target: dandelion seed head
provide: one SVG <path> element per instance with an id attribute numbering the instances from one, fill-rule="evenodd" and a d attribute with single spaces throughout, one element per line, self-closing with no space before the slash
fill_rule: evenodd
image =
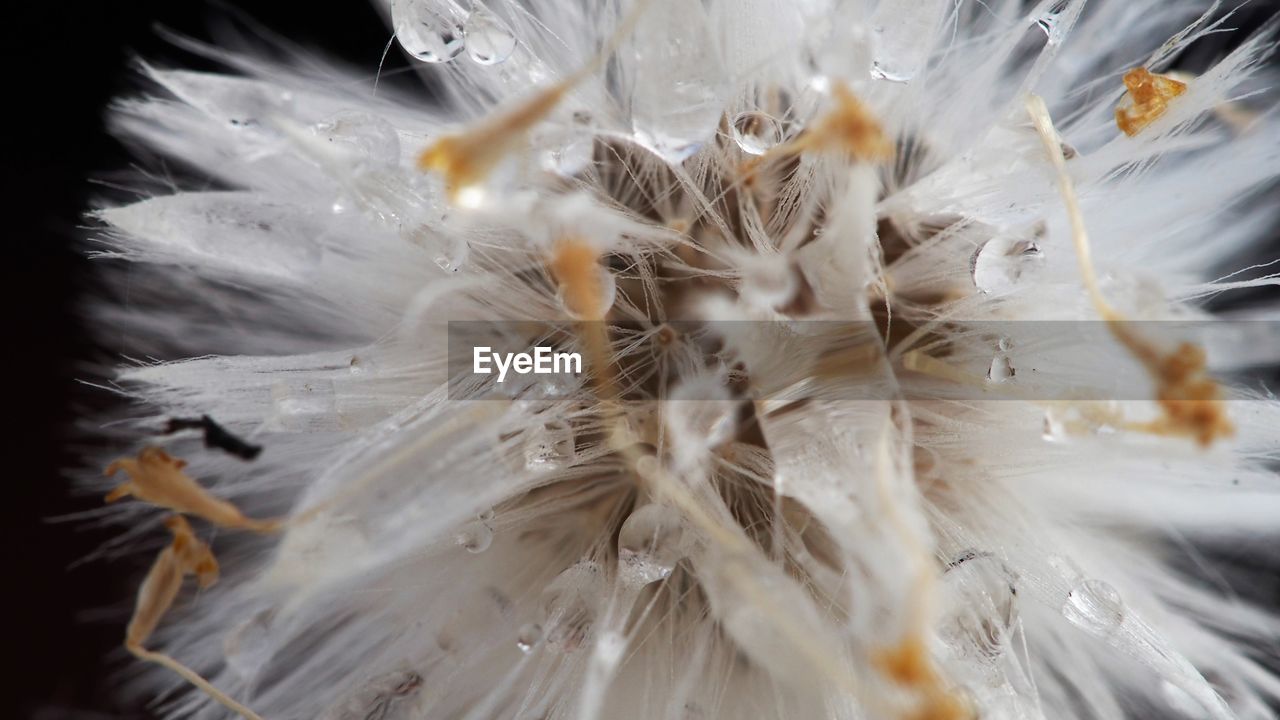
<path id="1" fill-rule="evenodd" d="M 219 524 L 223 579 L 194 606 L 177 602 L 149 640 L 223 694 L 181 693 L 161 709 L 171 717 L 217 717 L 244 704 L 263 718 L 959 718 L 1123 717 L 1129 704 L 1243 718 L 1277 693 L 1277 681 L 1232 638 L 1277 632 L 1275 618 L 1196 584 L 1167 560 L 1166 534 L 1262 538 L 1280 508 L 1272 466 L 1279 405 L 1209 375 L 1246 340 L 1160 345 L 1143 322 L 1212 317 L 1200 299 L 1228 288 L 1221 265 L 1257 241 L 1272 216 L 1252 198 L 1280 169 L 1274 121 L 1262 112 L 1246 129 L 1231 120 L 1274 40 L 1266 30 L 1193 77 L 1167 74 L 1172 57 L 1216 28 L 1217 6 L 1190 17 L 1154 0 L 1020 3 L 641 0 L 637 2 L 395 0 L 383 4 L 399 46 L 439 90 L 439 100 L 381 90 L 311 57 L 277 61 L 205 48 L 226 73 L 145 69 L 156 89 L 115 109 L 117 131 L 219 183 L 101 210 L 102 240 L 149 293 L 109 319 L 184 344 L 193 334 L 218 354 L 123 367 L 116 382 L 161 417 L 208 417 L 264 449 L 248 462 L 178 434 L 122 463 L 137 484 L 160 479 L 170 495 L 134 491 L 132 523 L 147 502 L 200 519 L 183 537 Z M 574 379 L 484 378 L 459 373 L 451 323 L 479 328 L 493 348 L 539 344 L 582 353 L 584 372 Z M 1086 343 L 1047 328 L 1056 320 L 1099 327 Z M 182 680 L 159 669 L 142 680 L 159 695 Z M 203 283 L 200 296 L 185 295 L 178 268 Z"/>

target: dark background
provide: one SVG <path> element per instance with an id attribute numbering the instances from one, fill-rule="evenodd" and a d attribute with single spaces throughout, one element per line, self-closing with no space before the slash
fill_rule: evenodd
<path id="1" fill-rule="evenodd" d="M 0 569 L 5 621 L 0 642 L 8 656 L 0 686 L 0 717 L 81 720 L 147 717 L 111 691 L 127 661 L 119 647 L 138 581 L 149 559 L 98 561 L 71 567 L 114 533 L 75 522 L 50 523 L 50 518 L 99 505 L 100 499 L 72 496 L 67 478 L 100 452 L 74 424 L 101 412 L 113 401 L 106 393 L 77 383 L 77 378 L 101 377 L 99 367 L 113 363 L 117 349 L 98 348 L 78 306 L 95 292 L 94 267 L 84 256 L 83 214 L 95 199 L 118 197 L 118 192 L 93 181 L 120 178 L 135 158 L 104 131 L 105 108 L 112 98 L 136 93 L 143 87 L 129 63 L 136 57 L 184 68 L 209 66 L 169 45 L 155 32 L 157 23 L 191 36 L 213 40 L 236 12 L 203 0 L 14 0 L 0 11 L 6 72 L 2 75 L 4 239 L 5 342 L 4 425 L 6 491 L 3 496 L 3 564 Z M 241 2 L 261 24 L 305 46 L 315 46 L 373 74 L 391 34 L 370 2 Z M 388 68 L 404 67 L 397 53 L 390 54 Z"/>
<path id="2" fill-rule="evenodd" d="M 111 99 L 142 88 L 129 63 L 135 57 L 191 68 L 205 64 L 173 48 L 155 33 L 156 22 L 191 36 L 210 39 L 235 11 L 200 0 L 27 0 L 7 3 L 3 13 L 4 93 L 4 263 L 6 370 L 3 388 L 9 421 L 5 425 L 7 491 L 3 497 L 3 588 L 6 625 L 0 643 L 10 655 L 0 693 L 0 717 L 82 720 L 146 717 L 111 689 L 126 661 L 118 648 L 138 580 L 147 559 L 99 561 L 71 567 L 109 537 L 110 532 L 73 522 L 51 523 L 51 518 L 97 506 L 98 500 L 73 496 L 68 479 L 95 450 L 75 423 L 98 414 L 113 401 L 105 393 L 77 383 L 113 363 L 117 350 L 96 346 L 78 305 L 95 292 L 96 279 L 84 252 L 83 212 L 97 199 L 113 197 L 112 190 L 91 181 L 118 177 L 135 159 L 102 129 L 105 107 Z M 357 0 L 343 3 L 274 1 L 242 4 L 264 25 L 305 46 L 314 46 L 373 73 L 390 34 L 371 5 Z M 1267 603 L 1277 598 L 1275 570 L 1236 560 L 1229 551 L 1214 553 L 1243 573 L 1236 585 L 1246 595 Z M 1280 2 L 1255 2 L 1234 26 L 1248 29 L 1275 13 Z M 394 72 L 405 65 L 394 51 L 387 67 Z M 1262 256 L 1276 258 L 1275 243 Z M 1262 299 L 1237 295 L 1232 302 Z"/>

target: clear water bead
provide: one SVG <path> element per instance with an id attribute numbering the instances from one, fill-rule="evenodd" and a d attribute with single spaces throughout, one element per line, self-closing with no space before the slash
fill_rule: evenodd
<path id="1" fill-rule="evenodd" d="M 550 472 L 570 466 L 576 458 L 575 439 L 572 429 L 564 422 L 555 421 L 543 424 L 526 431 L 524 446 L 525 465 L 527 469 L 539 472 Z"/>
<path id="2" fill-rule="evenodd" d="M 257 613 L 233 629 L 226 637 L 223 643 L 224 656 L 228 667 L 243 680 L 249 681 L 256 677 L 270 658 L 272 649 L 270 639 L 272 611 L 268 610 Z"/>
<path id="3" fill-rule="evenodd" d="M 328 379 L 309 380 L 299 377 L 289 377 L 271 384 L 273 407 L 269 423 L 271 427 L 289 430 L 315 430 L 335 427 L 339 424 L 336 391 L 333 381 Z"/>
<path id="4" fill-rule="evenodd" d="M 1069 442 L 1071 433 L 1068 426 L 1069 422 L 1067 416 L 1069 411 L 1052 405 L 1044 412 L 1042 428 L 1042 437 L 1046 442 L 1061 443 Z"/>
<path id="5" fill-rule="evenodd" d="M 917 0 L 907 3 L 879 3 L 870 23 L 873 28 L 873 59 L 870 73 L 874 78 L 891 82 L 906 83 L 913 79 L 926 63 L 936 31 L 945 11 L 950 4 L 947 0 Z"/>
<path id="6" fill-rule="evenodd" d="M 1124 604 L 1117 590 L 1106 582 L 1095 579 L 1086 579 L 1071 590 L 1062 609 L 1063 616 L 1075 625 L 1092 634 L 1100 636 L 1108 635 L 1118 629 L 1124 620 L 1126 612 Z"/>
<path id="7" fill-rule="evenodd" d="M 661 470 L 661 463 L 655 455 L 645 455 L 636 460 L 635 465 L 635 471 L 640 477 L 648 479 L 657 478 Z"/>
<path id="8" fill-rule="evenodd" d="M 904 84 L 909 82 L 914 76 L 914 70 L 908 71 L 901 70 L 897 66 L 883 60 L 875 60 L 872 64 L 870 73 L 872 77 L 890 82 Z"/>
<path id="9" fill-rule="evenodd" d="M 543 634 L 542 627 L 536 623 L 528 623 L 521 626 L 517 632 L 516 645 L 519 650 L 526 654 L 530 653 L 541 639 Z"/>
<path id="10" fill-rule="evenodd" d="M 733 138 L 735 142 L 742 151 L 755 156 L 762 155 L 782 141 L 782 129 L 778 122 L 770 116 L 761 112 L 749 111 L 740 113 L 734 118 L 732 125 Z"/>
<path id="11" fill-rule="evenodd" d="M 1038 245 L 1034 241 L 996 238 L 985 243 L 976 250 L 970 259 L 970 271 L 975 287 L 984 294 L 1002 294 L 1014 290 L 1024 278 L 1043 264 L 1043 255 Z"/>
<path id="12" fill-rule="evenodd" d="M 731 396 L 726 386 L 727 380 L 719 375 L 703 375 L 683 380 L 670 394 L 666 414 L 672 459 L 675 467 L 685 469 L 694 467 L 708 458 L 711 451 L 732 440 L 737 430 L 737 413 L 740 405 Z"/>
<path id="13" fill-rule="evenodd" d="M 455 543 L 470 553 L 477 554 L 483 552 L 492 544 L 494 534 L 491 528 L 483 521 L 474 521 L 463 526 L 455 535 Z"/>
<path id="14" fill-rule="evenodd" d="M 1046 441 L 1058 443 L 1070 442 L 1073 437 L 1089 436 L 1115 432 L 1117 425 L 1123 421 L 1123 415 L 1119 403 L 1113 400 L 1106 401 L 1074 401 L 1056 402 L 1049 405 L 1044 414 L 1042 436 Z"/>
<path id="15" fill-rule="evenodd" d="M 741 275 L 741 282 L 739 293 L 741 299 L 754 306 L 763 309 L 776 309 L 784 306 L 794 299 L 800 287 L 797 271 L 793 268 L 790 258 L 784 254 L 753 254 L 745 256 L 736 263 Z"/>
<path id="16" fill-rule="evenodd" d="M 435 265 L 446 272 L 455 273 L 465 267 L 470 257 L 470 245 L 465 239 L 459 237 L 447 241 L 447 243 L 436 249 L 438 253 L 434 259 Z"/>
<path id="17" fill-rule="evenodd" d="M 723 110 L 723 100 L 728 91 L 728 75 L 711 39 L 715 36 L 702 3 L 685 0 L 654 0 L 638 20 L 629 45 L 638 68 L 630 88 L 630 106 L 635 140 L 671 163 L 679 163 L 691 156 L 714 134 Z"/>
<path id="18" fill-rule="evenodd" d="M 672 573 L 677 563 L 689 553 L 691 536 L 678 512 L 673 508 L 651 502 L 633 511 L 621 527 L 618 540 L 619 577 L 624 583 L 637 587 L 665 579 Z"/>
<path id="19" fill-rule="evenodd" d="M 517 39 L 509 26 L 492 12 L 482 6 L 478 6 L 467 19 L 464 26 L 466 49 L 469 57 L 475 62 L 482 65 L 493 65 L 504 62 L 511 56 L 517 45 Z"/>
<path id="20" fill-rule="evenodd" d="M 943 598 L 945 610 L 940 627 L 940 637 L 957 652 L 977 652 L 986 657 L 996 657 L 1004 651 L 1005 641 L 1017 618 L 1016 593 L 1013 585 L 1014 575 L 999 559 L 989 554 L 969 551 L 954 559 L 942 576 Z"/>
<path id="21" fill-rule="evenodd" d="M 333 151 L 359 168 L 371 167 L 396 167 L 400 161 L 400 143 L 398 134 L 393 126 L 383 118 L 363 112 L 350 111 L 340 113 L 313 126 L 313 132 L 325 141 Z"/>
<path id="22" fill-rule="evenodd" d="M 465 35 L 458 8 L 449 0 L 393 0 L 391 8 L 392 21 L 396 38 L 404 50 L 419 60 L 430 63 L 440 63 L 452 61 L 465 49 Z"/>
<path id="23" fill-rule="evenodd" d="M 542 162 L 542 168 L 566 177 L 571 177 L 581 172 L 592 162 L 594 154 L 594 138 L 590 137 L 574 136 L 555 147 L 544 152 Z"/>
<path id="24" fill-rule="evenodd" d="M 1061 26 L 1061 17 L 1069 5 L 1069 0 L 1059 0 L 1054 3 L 1041 15 L 1035 20 L 1036 24 L 1045 34 L 1050 44 L 1057 44 L 1061 42 L 1063 34 Z"/>
<path id="25" fill-rule="evenodd" d="M 599 564 L 590 560 L 581 560 L 562 572 L 545 587 L 540 603 L 544 620 L 542 625 L 546 630 L 546 639 L 549 644 L 565 652 L 571 652 L 584 646 L 591 633 L 599 606 L 605 595 L 604 576 Z"/>
<path id="26" fill-rule="evenodd" d="M 402 670 L 375 677 L 362 682 L 319 716 L 319 720 L 407 720 L 414 716 L 412 698 L 422 689 L 423 677 L 414 671 Z"/>
<path id="27" fill-rule="evenodd" d="M 625 636 L 615 631 L 602 632 L 596 644 L 597 662 L 601 665 L 614 668 L 621 660 L 627 648 L 627 641 Z"/>
<path id="28" fill-rule="evenodd" d="M 1003 354 L 997 354 L 991 361 L 987 374 L 987 379 L 990 383 L 999 384 L 1013 379 L 1016 374 L 1016 370 L 1011 363 L 1008 357 Z"/>

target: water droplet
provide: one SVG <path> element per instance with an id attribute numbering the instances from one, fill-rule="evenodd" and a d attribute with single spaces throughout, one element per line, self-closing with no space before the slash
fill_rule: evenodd
<path id="1" fill-rule="evenodd" d="M 594 137 L 575 132 L 543 153 L 541 164 L 543 169 L 568 177 L 575 176 L 589 166 L 594 158 Z"/>
<path id="2" fill-rule="evenodd" d="M 992 383 L 1003 383 L 1014 378 L 1016 371 L 1007 356 L 1003 354 L 998 354 L 993 357 L 987 373 L 987 380 Z"/>
<path id="3" fill-rule="evenodd" d="M 1117 426 L 1123 422 L 1123 414 L 1118 401 L 1067 401 L 1051 404 L 1046 410 L 1044 416 L 1042 436 L 1048 442 L 1068 442 L 1074 437 L 1103 434 L 1114 431 Z"/>
<path id="4" fill-rule="evenodd" d="M 476 515 L 476 519 L 485 523 L 489 523 L 493 521 L 496 515 L 495 510 L 491 507 L 480 511 Z"/>
<path id="5" fill-rule="evenodd" d="M 1071 590 L 1062 609 L 1063 616 L 1078 627 L 1094 635 L 1103 636 L 1110 634 L 1120 627 L 1124 620 L 1126 612 L 1124 604 L 1117 590 L 1106 582 L 1095 579 L 1086 579 Z"/>
<path id="6" fill-rule="evenodd" d="M 809 76 L 805 84 L 816 94 L 829 95 L 832 80 L 842 78 L 862 78 L 871 69 L 873 33 L 866 23 L 865 9 L 845 3 L 829 3 L 822 0 L 800 0 L 794 4 L 803 20 L 801 61 Z"/>
<path id="7" fill-rule="evenodd" d="M 418 59 L 430 63 L 450 62 L 464 50 L 465 37 L 458 11 L 449 0 L 438 2 L 431 0 L 393 0 L 391 8 L 392 22 L 397 40 L 406 52 Z"/>
<path id="8" fill-rule="evenodd" d="M 638 69 L 630 89 L 631 120 L 636 141 L 671 163 L 679 163 L 691 156 L 714 134 L 723 110 L 723 99 L 728 89 L 728 76 L 711 39 L 714 35 L 702 3 L 685 0 L 656 0 L 638 19 L 630 44 Z"/>
<path id="9" fill-rule="evenodd" d="M 1069 0 L 1060 0 L 1051 5 L 1043 14 L 1036 19 L 1036 24 L 1044 33 L 1050 44 L 1057 44 L 1061 42 L 1063 33 L 1061 26 L 1061 17 L 1069 5 Z"/>
<path id="10" fill-rule="evenodd" d="M 946 0 L 918 0 L 908 3 L 879 3 L 870 23 L 873 28 L 873 60 L 870 73 L 874 78 L 897 83 L 908 83 L 923 67 L 928 57 L 938 25 L 946 8 L 950 3 Z"/>
<path id="11" fill-rule="evenodd" d="M 637 587 L 665 579 L 671 574 L 678 562 L 688 554 L 692 537 L 678 512 L 669 506 L 652 503 L 638 508 L 631 513 L 620 529 L 618 541 L 619 576 L 623 583 Z"/>
<path id="12" fill-rule="evenodd" d="M 327 379 L 307 380 L 298 377 L 276 381 L 271 387 L 273 409 L 270 424 L 276 428 L 286 430 L 306 430 L 311 431 L 336 428 L 339 424 L 336 394 L 333 382 Z"/>
<path id="13" fill-rule="evenodd" d="M 231 631 L 222 643 L 227 666 L 244 680 L 249 681 L 255 678 L 271 657 L 272 649 L 270 639 L 271 622 L 274 612 L 268 609 L 257 613 Z"/>
<path id="14" fill-rule="evenodd" d="M 1043 264 L 1043 255 L 1039 247 L 1033 240 L 996 238 L 985 243 L 975 251 L 970 260 L 970 274 L 975 285 L 983 294 L 1003 294 L 1014 290 L 1020 282 Z"/>
<path id="15" fill-rule="evenodd" d="M 485 523 L 481 521 L 476 521 L 465 524 L 455 535 L 455 543 L 474 555 L 483 552 L 491 545 L 494 535 L 492 529 Z"/>
<path id="16" fill-rule="evenodd" d="M 1003 352 L 1007 352 L 1011 350 L 1013 346 L 1012 340 L 1006 336 L 1002 336 L 998 339 L 997 346 L 999 351 Z"/>
<path id="17" fill-rule="evenodd" d="M 548 472 L 558 470 L 571 465 L 576 458 L 575 439 L 572 429 L 568 424 L 558 421 L 542 424 L 527 431 L 524 444 L 525 465 L 527 469 L 540 472 Z"/>
<path id="18" fill-rule="evenodd" d="M 592 321 L 600 319 L 612 306 L 616 299 L 617 288 L 616 279 L 612 272 L 602 265 L 598 265 L 596 271 L 597 275 L 596 288 L 599 295 L 590 302 L 588 307 L 577 308 L 573 306 L 563 292 L 559 292 L 559 299 L 567 314 L 571 319 Z"/>
<path id="19" fill-rule="evenodd" d="M 368 374 L 372 367 L 371 361 L 359 355 L 353 355 L 349 362 L 349 371 L 351 375 L 359 376 Z"/>
<path id="20" fill-rule="evenodd" d="M 727 380 L 717 373 L 685 379 L 670 394 L 666 409 L 669 438 L 673 463 L 678 468 L 691 468 L 704 461 L 710 452 L 732 439 L 737 429 L 738 402 L 733 400 L 726 386 Z"/>
<path id="21" fill-rule="evenodd" d="M 995 657 L 1003 652 L 1006 638 L 1017 618 L 1016 597 L 1013 573 L 997 558 L 988 553 L 968 551 L 951 561 L 943 576 L 943 605 L 945 609 L 939 632 L 941 638 L 952 648 L 963 653 L 976 651 L 986 657 Z"/>
<path id="22" fill-rule="evenodd" d="M 396 167 L 400 161 L 400 143 L 398 134 L 393 126 L 383 118 L 362 112 L 351 111 L 340 113 L 312 127 L 313 132 L 325 141 L 335 153 L 359 168 L 374 167 Z"/>
<path id="23" fill-rule="evenodd" d="M 412 704 L 409 699 L 418 693 L 423 683 L 422 675 L 411 671 L 398 671 L 372 678 L 360 685 L 320 715 L 320 720 L 407 720 L 412 714 Z"/>
<path id="24" fill-rule="evenodd" d="M 516 645 L 521 652 L 529 654 L 542 638 L 542 630 L 541 626 L 535 623 L 527 623 L 520 627 L 517 634 Z"/>
<path id="25" fill-rule="evenodd" d="M 741 276 L 740 297 L 751 305 L 763 309 L 774 309 L 785 306 L 795 298 L 800 286 L 796 271 L 787 256 L 782 254 L 770 254 L 764 255 L 752 253 L 739 259 L 737 263 Z"/>
<path id="26" fill-rule="evenodd" d="M 1069 440 L 1069 433 L 1063 415 L 1063 411 L 1055 406 L 1051 406 L 1044 412 L 1042 431 L 1042 438 L 1048 442 L 1061 443 Z"/>
<path id="27" fill-rule="evenodd" d="M 571 652 L 584 646 L 591 632 L 600 603 L 605 594 L 603 573 L 599 564 L 590 560 L 584 560 L 576 563 L 559 574 L 544 590 L 541 603 L 547 643 L 566 652 Z"/>
<path id="28" fill-rule="evenodd" d="M 606 631 L 601 634 L 596 643 L 596 654 L 595 661 L 600 665 L 612 668 L 621 660 L 627 648 L 627 641 L 624 635 L 615 631 Z"/>
<path id="29" fill-rule="evenodd" d="M 914 76 L 914 72 L 908 72 L 895 70 L 893 66 L 887 64 L 881 60 L 873 61 L 870 73 L 874 78 L 891 82 L 903 84 L 908 83 Z"/>
<path id="30" fill-rule="evenodd" d="M 732 122 L 733 138 L 741 150 L 751 155 L 762 155 L 782 141 L 782 129 L 778 122 L 770 116 L 761 112 L 748 111 L 738 114 Z"/>
<path id="31" fill-rule="evenodd" d="M 1061 577 L 1073 583 L 1080 577 L 1080 573 L 1073 561 L 1064 556 L 1056 554 L 1052 554 L 1047 557 L 1047 561 L 1050 567 Z"/>
<path id="32" fill-rule="evenodd" d="M 502 63 L 510 57 L 517 45 L 516 37 L 508 25 L 493 13 L 482 6 L 478 7 L 467 19 L 464 26 L 466 47 L 469 57 L 478 64 L 491 65 Z"/>
<path id="33" fill-rule="evenodd" d="M 442 248 L 437 248 L 439 253 L 434 259 L 436 266 L 447 272 L 456 273 L 465 266 L 470 256 L 470 247 L 468 242 L 460 237 L 455 237 L 445 241 L 449 244 Z"/>
<path id="34" fill-rule="evenodd" d="M 636 460 L 635 465 L 636 472 L 643 478 L 656 478 L 661 468 L 660 463 L 656 456 L 652 455 L 645 455 Z"/>

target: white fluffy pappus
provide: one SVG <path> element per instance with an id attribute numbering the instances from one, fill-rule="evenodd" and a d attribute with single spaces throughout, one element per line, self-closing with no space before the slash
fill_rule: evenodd
<path id="1" fill-rule="evenodd" d="M 344 720 L 536 718 L 790 718 L 959 720 L 963 718 L 1272 717 L 1280 682 L 1266 666 L 1280 623 L 1179 565 L 1177 548 L 1204 540 L 1263 546 L 1277 532 L 1280 403 L 1206 376 L 1194 344 L 1181 354 L 1126 331 L 1120 320 L 1211 319 L 1204 298 L 1277 280 L 1223 265 L 1263 240 L 1276 214 L 1256 197 L 1280 173 L 1280 127 L 1258 95 L 1274 22 L 1196 76 L 1165 73 L 1181 51 L 1226 26 L 1219 6 L 1163 0 L 1019 1 L 871 0 L 395 0 L 383 8 L 403 48 L 437 87 L 438 100 L 398 96 L 310 57 L 283 62 L 198 48 L 229 68 L 225 75 L 145 67 L 156 91 L 117 105 L 115 129 L 217 184 L 100 210 L 102 255 L 134 264 L 129 307 L 103 310 L 110 321 L 202 357 L 121 368 L 116 386 L 148 408 L 135 436 L 154 435 L 161 419 L 206 415 L 265 449 L 249 464 L 176 433 L 132 467 L 134 500 L 117 506 L 135 535 L 158 533 L 159 507 L 191 516 L 143 587 L 130 637 L 136 654 L 171 665 L 143 677 L 166 716 Z M 503 341 L 580 349 L 589 372 L 554 388 L 457 378 L 447 323 L 485 323 Z M 1202 344 L 1213 372 L 1280 362 L 1280 342 L 1222 332 Z M 1090 322 L 1105 331 L 1085 345 L 1043 331 L 1047 321 Z M 1103 397 L 1116 377 L 1129 377 L 1147 399 Z M 196 536 L 210 541 L 225 574 L 212 582 Z M 1049 399 L 1042 383 L 1095 392 Z M 209 587 L 189 603 L 188 572 Z"/>

